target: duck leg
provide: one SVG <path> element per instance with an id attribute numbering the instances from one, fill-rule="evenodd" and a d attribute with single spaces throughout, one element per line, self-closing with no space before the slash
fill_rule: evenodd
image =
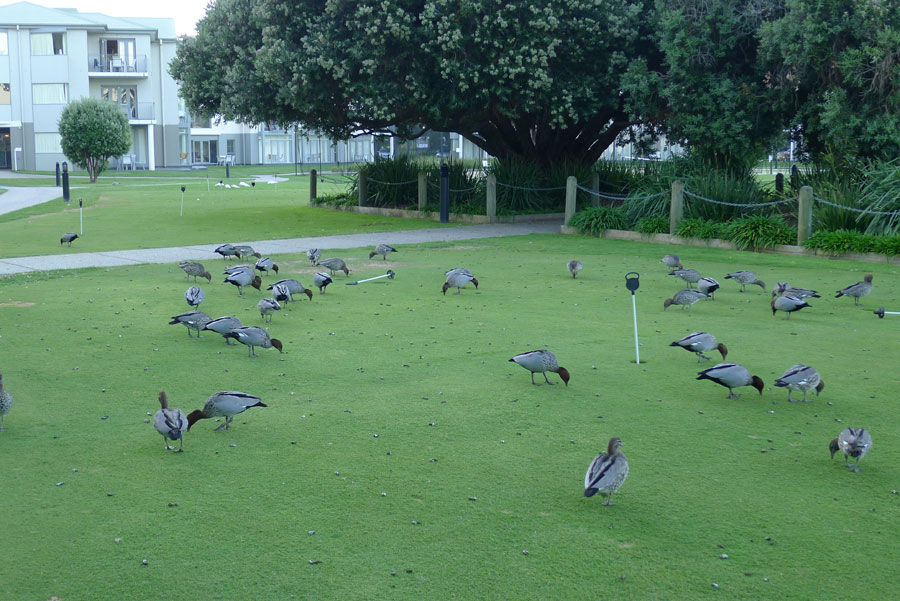
<path id="1" fill-rule="evenodd" d="M 555 383 L 550 381 L 549 380 L 546 374 L 546 372 L 542 372 L 542 373 L 545 378 L 545 382 L 549 385 L 555 385 Z"/>
<path id="2" fill-rule="evenodd" d="M 180 445 L 180 446 L 178 450 L 173 451 L 176 452 L 183 452 L 183 436 L 179 439 Z M 173 445 L 173 450 L 174 450 L 174 446 Z"/>
<path id="3" fill-rule="evenodd" d="M 164 448 L 165 450 L 169 450 L 174 449 L 174 447 L 169 445 L 168 442 L 168 438 L 164 435 L 163 434 L 164 442 Z"/>
<path id="4" fill-rule="evenodd" d="M 536 386 L 540 386 L 541 384 L 535 382 L 534 379 L 534 373 L 536 372 L 531 372 L 531 374 L 532 384 Z"/>
<path id="5" fill-rule="evenodd" d="M 788 390 L 788 394 L 789 392 L 788 401 L 791 402 L 795 402 L 797 401 L 793 400 L 791 395 L 792 391 L 789 387 Z"/>
<path id="6" fill-rule="evenodd" d="M 225 423 L 220 425 L 216 428 L 215 427 L 214 431 L 220 431 L 228 429 L 228 422 L 226 417 L 226 421 Z"/>
<path id="7" fill-rule="evenodd" d="M 733 389 L 729 388 L 730 393 L 729 394 L 728 398 L 731 399 L 738 399 L 740 395 L 734 392 Z"/>
<path id="8" fill-rule="evenodd" d="M 698 361 L 696 362 L 701 363 L 703 359 L 704 360 L 711 360 L 711 358 L 705 355 L 701 352 L 697 352 L 698 357 Z"/>

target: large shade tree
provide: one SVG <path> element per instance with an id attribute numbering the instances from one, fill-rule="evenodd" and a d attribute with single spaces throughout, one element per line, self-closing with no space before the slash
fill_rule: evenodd
<path id="1" fill-rule="evenodd" d="M 110 158 L 122 155 L 128 151 L 132 142 L 132 134 L 128 119 L 115 103 L 94 98 L 85 98 L 71 102 L 63 111 L 58 122 L 62 151 L 68 159 L 88 172 L 91 183 L 96 182 L 98 176 L 107 166 Z"/>

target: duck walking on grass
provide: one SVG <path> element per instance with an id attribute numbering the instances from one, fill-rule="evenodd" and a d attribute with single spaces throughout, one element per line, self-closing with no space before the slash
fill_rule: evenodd
<path id="1" fill-rule="evenodd" d="M 187 274 L 186 278 L 194 277 L 194 281 L 196 282 L 198 276 L 206 278 L 211 283 L 211 275 L 205 268 L 203 264 L 193 261 L 183 261 L 179 263 L 179 267 Z"/>
<path id="2" fill-rule="evenodd" d="M 692 284 L 697 283 L 702 277 L 698 271 L 693 269 L 676 269 L 669 273 L 669 275 L 675 276 L 680 278 L 686 282 L 690 289 Z"/>
<path id="3" fill-rule="evenodd" d="M 281 341 L 271 337 L 265 329 L 253 326 L 246 326 L 244 327 L 236 328 L 225 334 L 225 338 L 232 338 L 249 347 L 249 357 L 254 357 L 258 356 L 255 352 L 255 347 L 268 348 L 274 348 L 278 349 L 279 353 L 283 352 L 283 346 Z"/>
<path id="4" fill-rule="evenodd" d="M 187 417 L 181 409 L 173 408 L 169 408 L 167 396 L 164 391 L 160 391 L 158 396 L 161 407 L 155 414 L 153 420 L 154 426 L 159 433 L 163 436 L 165 443 L 165 450 L 174 450 L 174 446 L 169 446 L 169 441 L 174 441 L 178 440 L 180 443 L 179 449 L 174 452 L 183 452 L 183 435 L 187 430 L 189 426 Z"/>
<path id="5" fill-rule="evenodd" d="M 787 313 L 787 317 L 782 319 L 786 320 L 790 319 L 791 313 L 811 306 L 803 300 L 789 295 L 774 297 L 770 302 L 773 316 L 774 316 L 778 310 Z"/>
<path id="6" fill-rule="evenodd" d="M 816 390 L 817 397 L 824 388 L 824 382 L 815 368 L 800 364 L 797 364 L 790 367 L 775 383 L 775 387 L 784 387 L 788 388 L 788 402 L 796 402 L 796 400 L 791 398 L 792 391 L 799 391 L 803 393 L 803 397 L 802 402 L 808 402 L 807 397 L 808 390 Z"/>
<path id="7" fill-rule="evenodd" d="M 873 275 L 869 273 L 864 276 L 863 281 L 844 288 L 836 293 L 835 299 L 844 296 L 852 296 L 855 300 L 855 305 L 859 306 L 859 298 L 866 296 L 872 291 L 873 285 Z"/>
<path id="8" fill-rule="evenodd" d="M 737 281 L 741 284 L 741 292 L 745 291 L 747 285 L 759 285 L 764 291 L 767 287 L 763 281 L 759 280 L 754 272 L 745 270 L 740 270 L 742 271 L 733 272 L 725 276 L 725 279 L 733 279 Z"/>
<path id="9" fill-rule="evenodd" d="M 204 328 L 205 325 L 211 321 L 211 319 L 208 315 L 201 311 L 190 311 L 172 317 L 169 325 L 181 324 L 186 326 L 189 337 L 193 336 L 189 333 L 192 329 L 198 332 L 198 339 L 200 336 L 200 330 Z"/>
<path id="10" fill-rule="evenodd" d="M 752 386 L 758 390 L 761 396 L 764 386 L 762 379 L 757 376 L 750 374 L 748 370 L 739 364 L 731 363 L 721 363 L 698 373 L 697 380 L 708 379 L 729 389 L 729 399 L 735 399 L 740 398 L 738 394 L 734 392 L 734 388 L 745 386 Z"/>
<path id="11" fill-rule="evenodd" d="M 681 309 L 683 312 L 684 306 L 688 307 L 690 312 L 692 309 L 692 305 L 701 299 L 707 298 L 707 295 L 696 290 L 690 289 L 684 289 L 675 293 L 672 298 L 666 299 L 664 302 L 664 310 L 673 305 L 681 305 Z"/>
<path id="12" fill-rule="evenodd" d="M 267 323 L 271 323 L 273 313 L 282 309 L 281 306 L 275 298 L 264 298 L 259 301 L 257 307 L 261 315 Z"/>
<path id="13" fill-rule="evenodd" d="M 239 414 L 252 407 L 267 407 L 260 398 L 243 392 L 233 391 L 225 391 L 216 393 L 209 397 L 202 409 L 195 410 L 187 415 L 188 425 L 188 431 L 198 420 L 219 417 L 226 417 L 226 422 L 213 430 L 215 431 L 228 430 L 235 415 Z"/>
<path id="14" fill-rule="evenodd" d="M 235 345 L 224 335 L 237 328 L 243 327 L 242 323 L 238 318 L 230 316 L 224 316 L 210 321 L 204 325 L 202 329 L 211 331 L 221 334 L 225 339 L 227 345 Z"/>
<path id="15" fill-rule="evenodd" d="M 234 245 L 228 243 L 218 246 L 213 252 L 221 255 L 224 260 L 228 260 L 229 257 L 238 257 L 240 256 L 237 252 Z"/>
<path id="16" fill-rule="evenodd" d="M 277 274 L 279 270 L 278 265 L 273 262 L 271 258 L 267 257 L 263 257 L 258 259 L 255 265 L 255 269 L 261 272 L 266 274 L 270 271 L 273 271 Z"/>
<path id="17" fill-rule="evenodd" d="M 567 387 L 570 376 L 569 371 L 559 365 L 556 356 L 550 350 L 540 349 L 519 354 L 509 359 L 509 362 L 514 362 L 531 372 L 532 385 L 541 385 L 534 381 L 534 373 L 542 373 L 545 378 L 545 382 L 550 385 L 555 385 L 547 377 L 546 372 L 550 372 L 557 373 Z"/>
<path id="18" fill-rule="evenodd" d="M 667 254 L 660 260 L 667 268 L 671 270 L 678 269 L 678 270 L 683 269 L 683 266 L 678 255 L 672 254 Z"/>
<path id="19" fill-rule="evenodd" d="M 258 275 L 243 270 L 232 273 L 225 278 L 224 282 L 232 284 L 238 287 L 239 295 L 243 297 L 243 287 L 250 285 L 260 291 L 262 280 Z"/>
<path id="20" fill-rule="evenodd" d="M 307 256 L 312 266 L 315 266 L 321 257 L 321 253 L 320 249 L 316 248 L 312 248 L 307 250 Z"/>
<path id="21" fill-rule="evenodd" d="M 0 431 L 4 431 L 4 424 L 6 415 L 8 414 L 13 404 L 13 397 L 9 392 L 5 390 L 3 383 L 3 377 L 0 373 Z"/>
<path id="22" fill-rule="evenodd" d="M 567 268 L 573 278 L 577 278 L 578 273 L 582 270 L 583 267 L 581 262 L 577 260 L 572 260 L 567 263 Z"/>
<path id="23" fill-rule="evenodd" d="M 188 305 L 196 309 L 203 301 L 205 297 L 204 291 L 200 288 L 195 286 L 191 286 L 185 293 L 185 299 Z"/>
<path id="24" fill-rule="evenodd" d="M 694 332 L 677 341 L 672 342 L 670 346 L 680 347 L 688 351 L 696 353 L 699 363 L 703 360 L 710 360 L 712 359 L 702 353 L 714 350 L 719 351 L 723 360 L 725 359 L 728 352 L 727 347 L 723 344 L 718 342 L 714 335 L 704 332 Z"/>
<path id="25" fill-rule="evenodd" d="M 71 232 L 63 234 L 60 240 L 60 245 L 66 242 L 68 246 L 71 247 L 72 242 L 79 237 L 79 235 Z"/>
<path id="26" fill-rule="evenodd" d="M 386 260 L 386 255 L 390 253 L 398 252 L 396 249 L 386 244 L 379 243 L 376 247 L 374 251 L 370 252 L 369 259 L 371 259 L 377 255 L 382 255 L 384 260 Z"/>
<path id="27" fill-rule="evenodd" d="M 289 293 L 290 300 L 294 302 L 293 294 L 306 294 L 311 302 L 314 294 L 308 289 L 306 289 L 297 279 L 282 279 L 268 286 L 268 290 L 274 290 L 276 286 L 281 285 L 285 286 Z"/>
<path id="28" fill-rule="evenodd" d="M 593 460 L 588 469 L 585 478 L 585 497 L 590 497 L 598 493 L 603 497 L 608 497 L 604 505 L 613 505 L 612 496 L 623 484 L 629 472 L 627 457 L 619 450 L 623 443 L 618 437 L 610 438 L 606 452 L 598 454 Z"/>
<path id="29" fill-rule="evenodd" d="M 327 274 L 320 272 L 316 272 L 313 277 L 314 285 L 319 288 L 320 294 L 324 294 L 326 289 L 328 285 L 332 283 L 332 278 Z"/>
<path id="30" fill-rule="evenodd" d="M 326 258 L 318 262 L 316 266 L 321 266 L 330 270 L 332 277 L 335 271 L 343 271 L 347 277 L 349 275 L 350 271 L 343 260 L 339 258 Z"/>
<path id="31" fill-rule="evenodd" d="M 851 467 L 851 471 L 859 473 L 859 463 L 864 456 L 868 453 L 872 446 L 872 439 L 870 434 L 865 428 L 846 428 L 840 433 L 839 437 L 832 440 L 829 445 L 829 449 L 831 453 L 832 460 L 836 452 L 840 451 L 844 453 L 846 466 Z M 849 464 L 849 456 L 856 459 L 855 465 Z"/>

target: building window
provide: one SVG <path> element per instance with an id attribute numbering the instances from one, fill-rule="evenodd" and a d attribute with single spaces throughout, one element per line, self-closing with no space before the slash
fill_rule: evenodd
<path id="1" fill-rule="evenodd" d="M 51 55 L 61 55 L 65 54 L 65 32 L 54 32 L 50 33 L 32 33 L 30 37 L 31 41 L 31 54 L 36 56 Z"/>
<path id="2" fill-rule="evenodd" d="M 2 31 L 0 34 L 0 55 L 4 56 L 8 54 L 8 37 L 6 31 Z"/>
<path id="3" fill-rule="evenodd" d="M 233 139 L 227 139 L 226 142 L 226 154 L 234 156 L 235 152 L 235 140 Z"/>
<path id="4" fill-rule="evenodd" d="M 35 153 L 38 154 L 62 154 L 61 141 L 61 137 L 59 133 L 34 133 Z"/>
<path id="5" fill-rule="evenodd" d="M 101 86 L 101 98 L 118 104 L 121 110 L 131 119 L 136 119 L 138 116 L 138 107 L 136 97 L 136 87 L 132 86 Z"/>
<path id="6" fill-rule="evenodd" d="M 46 104 L 67 104 L 67 85 L 60 83 L 58 84 L 33 84 L 33 104 L 37 105 Z"/>
<path id="7" fill-rule="evenodd" d="M 0 105 L 11 105 L 10 83 L 0 83 Z"/>

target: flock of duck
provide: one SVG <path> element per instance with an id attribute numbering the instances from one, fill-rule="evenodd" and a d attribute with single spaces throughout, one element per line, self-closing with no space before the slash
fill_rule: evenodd
<path id="1" fill-rule="evenodd" d="M 672 342 L 669 346 L 680 347 L 696 354 L 699 362 L 710 359 L 704 352 L 718 351 L 721 355 L 723 362 L 698 372 L 697 380 L 710 380 L 729 389 L 729 399 L 736 399 L 739 395 L 734 392 L 735 387 L 752 386 L 762 394 L 764 387 L 763 379 L 751 374 L 744 366 L 734 363 L 724 362 L 729 349 L 708 332 L 694 332 L 679 340 Z M 719 287 L 718 281 L 710 277 L 703 277 L 697 270 L 684 268 L 678 255 L 670 254 L 663 257 L 662 263 L 671 270 L 668 274 L 680 278 L 688 283 L 689 288 L 681 290 L 664 302 L 664 310 L 674 304 L 690 307 L 703 298 L 714 298 L 713 294 Z M 788 402 L 797 402 L 792 396 L 793 391 L 803 392 L 802 402 L 808 402 L 807 393 L 814 389 L 817 395 L 824 389 L 824 380 L 815 368 L 800 363 L 790 367 L 775 382 L 775 386 L 788 388 Z M 867 429 L 847 428 L 829 444 L 832 458 L 838 449 L 845 453 L 845 464 L 857 473 L 859 461 L 870 449 L 873 442 Z M 773 290 L 770 304 L 773 315 L 780 311 L 787 313 L 788 320 L 791 313 L 811 306 L 805 300 L 809 298 L 821 298 L 817 291 L 792 286 L 785 282 L 778 282 Z M 855 304 L 859 306 L 859 299 L 869 294 L 873 288 L 873 274 L 866 274 L 863 280 L 837 291 L 835 297 L 849 296 L 855 298 Z M 724 279 L 733 279 L 741 284 L 740 292 L 744 292 L 747 285 L 758 285 L 765 291 L 767 285 L 751 271 L 743 270 L 727 274 Z M 849 457 L 856 459 L 856 463 L 851 467 Z M 689 287 L 695 283 L 699 287 L 695 289 Z"/>
<path id="2" fill-rule="evenodd" d="M 166 393 L 161 390 L 158 396 L 160 407 L 153 419 L 154 428 L 165 438 L 165 450 L 183 451 L 183 435 L 200 419 L 224 417 L 226 421 L 215 430 L 229 429 L 234 416 L 250 408 L 266 406 L 259 397 L 239 391 L 217 392 L 209 397 L 202 408 L 186 414 L 180 409 L 169 407 Z M 172 317 L 169 323 L 186 325 L 188 337 L 205 330 L 220 334 L 229 345 L 232 339 L 249 347 L 249 357 L 256 357 L 255 348 L 283 350 L 282 342 L 270 336 L 266 328 L 245 325 L 235 316 L 224 316 L 214 319 L 198 309 L 206 295 L 199 286 L 191 286 L 185 293 L 185 299 L 191 310 Z M 764 386 L 762 379 L 736 363 L 724 362 L 729 349 L 708 332 L 694 332 L 669 344 L 696 354 L 698 363 L 711 358 L 703 353 L 714 351 L 720 352 L 723 362 L 698 372 L 697 380 L 709 380 L 729 389 L 729 400 L 738 398 L 735 388 L 751 385 L 762 394 Z M 624 444 L 620 438 L 612 437 L 606 448 L 592 460 L 585 476 L 585 497 L 599 493 L 612 505 L 612 496 L 624 482 L 629 472 L 628 461 L 619 448 Z M 226 268 L 224 282 L 237 286 L 240 297 L 248 286 L 261 290 L 263 275 L 279 271 L 279 266 L 247 245 L 223 244 L 214 250 L 225 259 L 256 257 L 255 265 L 240 265 Z M 664 301 L 664 310 L 673 304 L 690 309 L 700 299 L 713 298 L 720 285 L 714 278 L 702 276 L 697 270 L 684 268 L 677 254 L 669 254 L 661 259 L 672 275 L 684 280 L 689 285 Z M 847 428 L 828 444 L 832 459 L 839 450 L 845 457 L 845 464 L 857 473 L 859 462 L 872 447 L 871 434 L 864 428 Z M 544 348 L 521 353 L 508 360 L 530 371 L 532 384 L 538 385 L 533 374 L 542 373 L 546 384 L 553 385 L 546 373 L 556 373 L 567 387 L 571 373 L 560 365 L 554 353 Z M 262 318 L 271 324 L 273 314 L 282 309 L 282 303 L 293 302 L 295 293 L 313 299 L 313 292 L 295 279 L 281 279 L 268 286 L 273 297 L 261 299 L 257 306 Z M 818 395 L 824 388 L 824 381 L 814 367 L 799 364 L 789 367 L 774 385 L 788 389 L 788 401 L 795 402 L 791 392 L 801 392 L 806 403 L 808 392 L 815 390 Z M 780 281 L 774 288 L 770 305 L 773 315 L 779 310 L 789 314 L 810 306 L 805 299 L 820 297 L 816 291 L 792 286 Z M 312 265 L 327 268 L 330 273 L 318 272 L 312 277 L 315 285 L 323 295 L 337 270 L 349 276 L 350 270 L 341 258 L 322 258 L 320 249 L 308 249 L 307 256 Z M 478 279 L 466 268 L 455 268 L 446 272 L 442 292 L 455 287 L 458 295 L 470 283 L 478 289 Z M 872 291 L 872 275 L 867 273 L 863 280 L 837 291 L 836 297 L 851 296 L 857 303 Z M 752 271 L 743 270 L 727 274 L 725 278 L 739 282 L 743 293 L 749 285 L 766 286 Z M 184 261 L 178 264 L 188 278 L 212 280 L 212 276 L 200 262 Z M 4 389 L 0 373 L 0 432 L 13 402 L 11 394 Z M 398 250 L 386 244 L 378 244 L 368 258 L 380 255 L 385 259 Z M 575 279 L 584 267 L 578 260 L 567 263 L 567 270 Z M 169 442 L 180 441 L 177 450 Z"/>

